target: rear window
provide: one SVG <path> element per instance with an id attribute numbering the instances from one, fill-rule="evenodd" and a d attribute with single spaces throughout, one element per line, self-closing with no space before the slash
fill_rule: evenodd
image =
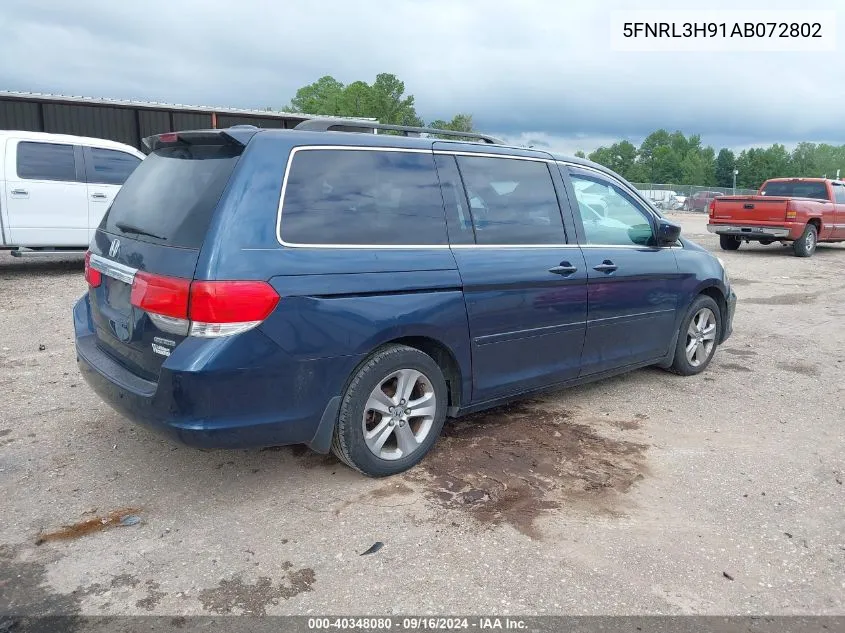
<path id="1" fill-rule="evenodd" d="M 138 165 L 121 188 L 104 220 L 104 230 L 110 233 L 123 234 L 139 240 L 186 248 L 200 249 L 209 226 L 214 209 L 233 171 L 242 148 L 229 146 L 197 145 L 162 148 L 152 153 Z"/>
<path id="2" fill-rule="evenodd" d="M 829 200 L 827 188 L 824 182 L 795 182 L 787 181 L 785 182 L 771 182 L 765 185 L 761 191 L 761 195 L 783 197 L 796 197 L 811 198 L 823 200 Z"/>
<path id="3" fill-rule="evenodd" d="M 444 208 L 432 154 L 400 151 L 360 150 L 317 150 L 302 150 L 295 154 L 287 181 L 281 216 L 281 237 L 285 242 L 299 244 L 365 245 L 439 245 L 447 243 Z"/>
<path id="4" fill-rule="evenodd" d="M 70 181 L 77 181 L 73 145 L 35 142 L 20 142 L 17 147 L 17 174 L 19 178 L 37 180 Z"/>

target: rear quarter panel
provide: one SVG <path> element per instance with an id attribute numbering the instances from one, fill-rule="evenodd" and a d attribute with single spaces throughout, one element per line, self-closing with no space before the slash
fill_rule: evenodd
<path id="1" fill-rule="evenodd" d="M 335 358 L 331 390 L 338 394 L 352 369 L 369 353 L 386 342 L 407 337 L 428 337 L 444 345 L 451 353 L 462 371 L 462 402 L 470 401 L 471 367 L 467 316 L 456 262 L 449 247 L 425 249 L 283 247 L 276 238 L 276 222 L 283 177 L 290 150 L 295 146 L 327 144 L 326 134 L 278 135 L 257 133 L 249 143 L 221 200 L 199 258 L 196 279 L 268 280 L 282 298 L 274 312 L 259 328 L 291 358 L 300 362 Z M 331 135 L 329 143 L 361 144 L 343 135 Z M 388 139 L 378 139 L 380 144 L 390 143 Z"/>

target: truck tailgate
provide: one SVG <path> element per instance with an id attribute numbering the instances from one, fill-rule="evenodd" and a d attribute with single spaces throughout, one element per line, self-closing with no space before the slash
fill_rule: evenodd
<path id="1" fill-rule="evenodd" d="M 718 222 L 783 222 L 786 218 L 788 198 L 776 198 L 758 195 L 745 197 L 735 196 L 727 196 L 714 199 L 712 220 Z"/>

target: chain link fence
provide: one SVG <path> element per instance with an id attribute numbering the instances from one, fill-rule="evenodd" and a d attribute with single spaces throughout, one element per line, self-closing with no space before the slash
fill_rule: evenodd
<path id="1" fill-rule="evenodd" d="M 686 185 L 659 183 L 632 183 L 643 195 L 652 200 L 658 208 L 666 210 L 680 210 L 706 212 L 712 199 L 724 195 L 754 195 L 758 191 L 752 189 L 709 186 Z"/>

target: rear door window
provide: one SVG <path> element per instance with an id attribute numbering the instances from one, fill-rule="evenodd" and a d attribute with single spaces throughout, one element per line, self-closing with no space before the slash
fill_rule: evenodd
<path id="1" fill-rule="evenodd" d="M 491 245 L 523 245 L 566 244 L 566 238 L 552 177 L 545 162 L 504 158 L 459 156 L 457 160 L 466 190 L 477 243 Z"/>
<path id="2" fill-rule="evenodd" d="M 201 246 L 220 197 L 234 169 L 242 148 L 233 146 L 207 145 L 184 145 L 156 150 L 140 162 L 121 188 L 103 221 L 104 230 L 110 233 L 123 234 L 136 239 L 170 246 L 197 249 Z"/>
<path id="3" fill-rule="evenodd" d="M 17 150 L 17 176 L 22 179 L 61 181 L 76 181 L 76 170 L 73 145 L 23 141 L 18 143 Z"/>
<path id="4" fill-rule="evenodd" d="M 280 236 L 284 242 L 295 244 L 369 245 L 447 245 L 447 235 L 443 201 L 432 154 L 428 152 L 369 150 L 309 149 L 297 151 L 293 156 L 282 202 Z"/>
<path id="5" fill-rule="evenodd" d="M 845 186 L 841 185 L 834 185 L 833 187 L 835 202 L 839 204 L 845 204 Z"/>
<path id="6" fill-rule="evenodd" d="M 88 153 L 86 157 L 86 173 L 88 183 L 122 185 L 141 161 L 138 157 L 122 151 L 97 148 L 88 148 Z"/>

